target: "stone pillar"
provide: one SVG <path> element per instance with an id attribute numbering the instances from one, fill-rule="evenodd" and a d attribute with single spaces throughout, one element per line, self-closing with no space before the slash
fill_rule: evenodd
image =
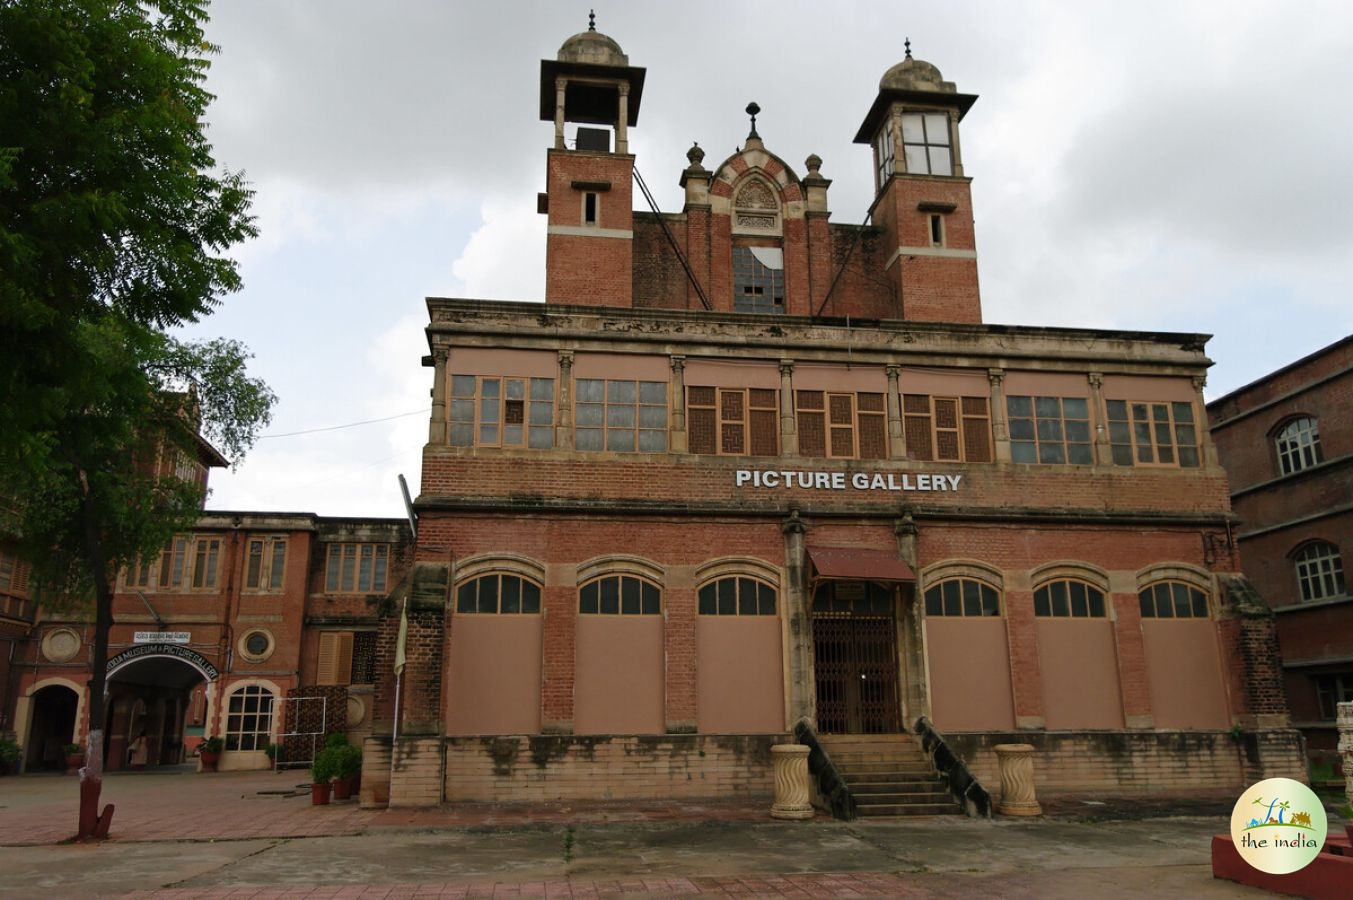
<path id="1" fill-rule="evenodd" d="M 990 368 L 988 373 L 990 392 L 991 417 L 994 445 L 994 459 L 998 462 L 1011 462 L 1011 451 L 1005 402 L 1003 391 L 1004 370 L 999 368 Z"/>
<path id="2" fill-rule="evenodd" d="M 671 421 L 669 431 L 669 453 L 686 453 L 688 448 L 688 439 L 685 410 L 684 385 L 684 374 L 685 356 L 675 355 L 669 359 L 672 373 L 671 386 L 672 394 L 670 402 Z"/>
<path id="3" fill-rule="evenodd" d="M 1107 424 L 1106 408 L 1104 404 L 1102 387 L 1103 377 L 1101 373 L 1091 372 L 1086 376 L 1091 389 L 1091 419 L 1093 423 L 1094 462 L 1096 466 L 1109 467 L 1113 466 L 1112 449 Z"/>
<path id="4" fill-rule="evenodd" d="M 815 691 L 810 610 L 811 598 L 807 593 L 805 538 L 806 528 L 796 508 L 791 508 L 789 517 L 781 524 L 784 538 L 787 580 L 785 600 L 789 633 L 789 684 L 790 699 L 789 722 L 796 722 L 805 717 L 816 727 Z"/>
<path id="5" fill-rule="evenodd" d="M 616 129 L 616 154 L 627 154 L 627 135 L 628 101 L 629 85 L 627 81 L 618 85 L 619 101 Z"/>
<path id="6" fill-rule="evenodd" d="M 448 348 L 436 348 L 433 353 L 434 369 L 434 383 L 432 387 L 432 400 L 428 439 L 429 444 L 440 445 L 447 443 L 447 429 L 446 398 L 448 381 L 447 374 L 447 367 L 449 352 Z"/>
<path id="7" fill-rule="evenodd" d="M 794 397 L 792 383 L 792 375 L 794 364 L 792 360 L 782 359 L 779 363 L 781 385 L 780 392 L 781 457 L 793 457 L 798 455 Z"/>
<path id="8" fill-rule="evenodd" d="M 809 799 L 808 756 L 811 749 L 806 745 L 796 744 L 779 744 L 771 747 L 774 769 L 775 797 L 770 813 L 773 818 L 794 820 L 811 819 L 814 814 Z"/>
<path id="9" fill-rule="evenodd" d="M 560 150 L 566 149 L 564 135 L 565 107 L 567 79 L 560 77 L 555 80 L 556 97 L 555 118 L 555 149 Z"/>
<path id="10" fill-rule="evenodd" d="M 559 405 L 555 435 L 555 448 L 560 449 L 573 449 L 573 428 L 571 399 L 572 377 L 571 373 L 574 357 L 574 352 L 565 350 L 558 353 L 559 375 Z"/>
<path id="11" fill-rule="evenodd" d="M 1345 781 L 1345 797 L 1348 804 L 1353 805 L 1353 702 L 1345 702 L 1337 704 L 1337 722 L 1339 739 L 1338 750 L 1341 755 Z"/>
<path id="12" fill-rule="evenodd" d="M 1217 467 L 1221 465 L 1215 444 L 1212 440 L 1210 430 L 1206 418 L 1206 401 L 1204 393 L 1207 381 L 1205 375 L 1197 375 L 1192 378 L 1192 383 L 1198 398 L 1194 404 L 1196 432 L 1200 442 L 1202 454 L 1202 462 L 1205 467 Z"/>
<path id="13" fill-rule="evenodd" d="M 1002 795 L 996 812 L 1004 815 L 1021 816 L 1042 816 L 1041 806 L 1036 799 L 1033 764 L 1033 746 L 1028 744 L 998 744 L 993 748 L 997 755 L 1000 771 Z"/>
<path id="14" fill-rule="evenodd" d="M 901 408 L 900 404 L 899 385 L 900 366 L 890 365 L 885 368 L 888 383 L 887 406 L 887 421 L 890 458 L 897 460 L 906 459 L 907 455 Z"/>

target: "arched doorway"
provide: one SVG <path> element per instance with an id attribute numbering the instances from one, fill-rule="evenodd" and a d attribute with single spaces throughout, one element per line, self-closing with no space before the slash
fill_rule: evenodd
<path id="1" fill-rule="evenodd" d="M 105 767 L 109 772 L 128 768 L 131 743 L 139 735 L 146 736 L 146 766 L 176 765 L 185 761 L 184 740 L 188 727 L 200 724 L 204 714 L 203 687 L 208 679 L 200 666 L 183 657 L 183 650 L 172 655 L 141 654 L 131 659 L 124 653 L 110 661 L 107 685 Z"/>
<path id="2" fill-rule="evenodd" d="M 75 690 L 65 685 L 49 685 L 36 691 L 31 697 L 32 713 L 25 756 L 25 771 L 65 770 L 65 745 L 74 741 L 79 696 Z"/>

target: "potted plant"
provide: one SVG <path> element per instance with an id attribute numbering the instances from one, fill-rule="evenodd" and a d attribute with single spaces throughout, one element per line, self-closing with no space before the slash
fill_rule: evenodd
<path id="1" fill-rule="evenodd" d="M 15 741 L 8 739 L 0 739 L 0 775 L 18 773 L 22 753 L 20 745 Z"/>
<path id="2" fill-rule="evenodd" d="M 348 800 L 355 791 L 362 765 L 362 749 L 352 744 L 345 743 L 340 746 L 329 748 L 324 752 L 332 754 L 335 769 L 334 800 Z"/>
<path id="3" fill-rule="evenodd" d="M 199 748 L 199 754 L 204 772 L 216 772 L 224 745 L 224 740 L 219 736 L 211 736 L 204 739 Z"/>
<path id="4" fill-rule="evenodd" d="M 275 769 L 281 749 L 281 745 L 274 743 L 269 743 L 265 748 L 265 753 L 270 761 L 270 768 Z"/>
<path id="5" fill-rule="evenodd" d="M 329 747 L 318 752 L 311 766 L 312 787 L 312 805 L 326 805 L 330 802 L 331 782 L 335 773 L 335 767 L 333 751 Z"/>
<path id="6" fill-rule="evenodd" d="M 64 746 L 66 769 L 68 774 L 75 774 L 84 763 L 84 749 L 79 743 L 69 743 Z"/>

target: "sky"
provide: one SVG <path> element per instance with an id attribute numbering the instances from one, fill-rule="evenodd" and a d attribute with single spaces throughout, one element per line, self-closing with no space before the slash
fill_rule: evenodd
<path id="1" fill-rule="evenodd" d="M 629 133 L 637 167 L 665 213 L 681 211 L 678 179 L 693 140 L 708 151 L 707 168 L 732 152 L 747 136 L 747 102 L 760 104 L 757 128 L 767 147 L 803 175 L 808 154 L 822 156 L 833 222 L 862 223 L 873 193 L 870 150 L 852 143 L 884 72 L 911 50 L 979 100 L 960 125 L 965 171 L 972 182 L 984 319 L 990 323 L 1209 333 L 1211 400 L 1353 332 L 1353 106 L 1353 5 L 1329 0 L 1302 3 L 1184 0 L 1135 2 L 759 3 L 631 2 L 596 5 L 597 26 L 647 72 L 638 124 Z M 431 370 L 423 368 L 427 296 L 536 301 L 543 299 L 545 223 L 535 210 L 554 130 L 538 118 L 540 63 L 586 26 L 589 6 L 552 2 L 453 3 L 430 0 L 216 0 L 205 32 L 219 48 L 209 72 L 208 134 L 218 163 L 251 182 L 260 237 L 234 249 L 245 285 L 185 336 L 238 338 L 255 354 L 250 368 L 280 396 L 273 422 L 235 469 L 213 471 L 210 509 L 313 512 L 331 516 L 403 516 L 397 474 L 405 474 L 416 497 L 430 405 Z"/>

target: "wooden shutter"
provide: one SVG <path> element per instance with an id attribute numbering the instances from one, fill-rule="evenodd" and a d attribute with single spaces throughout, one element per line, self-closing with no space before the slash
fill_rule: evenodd
<path id="1" fill-rule="evenodd" d="M 760 456 L 775 456 L 779 454 L 777 392 L 769 389 L 749 389 L 749 414 L 750 454 Z"/>
<path id="2" fill-rule="evenodd" d="M 904 432 L 907 454 L 910 459 L 921 461 L 934 460 L 933 433 L 929 395 L 908 394 L 903 396 Z"/>
<path id="3" fill-rule="evenodd" d="M 353 632 L 321 632 L 320 637 L 316 682 L 317 685 L 345 685 L 351 683 L 353 638 Z"/>
<path id="4" fill-rule="evenodd" d="M 823 391 L 797 391 L 796 396 L 799 454 L 806 457 L 826 457 L 826 429 Z"/>

